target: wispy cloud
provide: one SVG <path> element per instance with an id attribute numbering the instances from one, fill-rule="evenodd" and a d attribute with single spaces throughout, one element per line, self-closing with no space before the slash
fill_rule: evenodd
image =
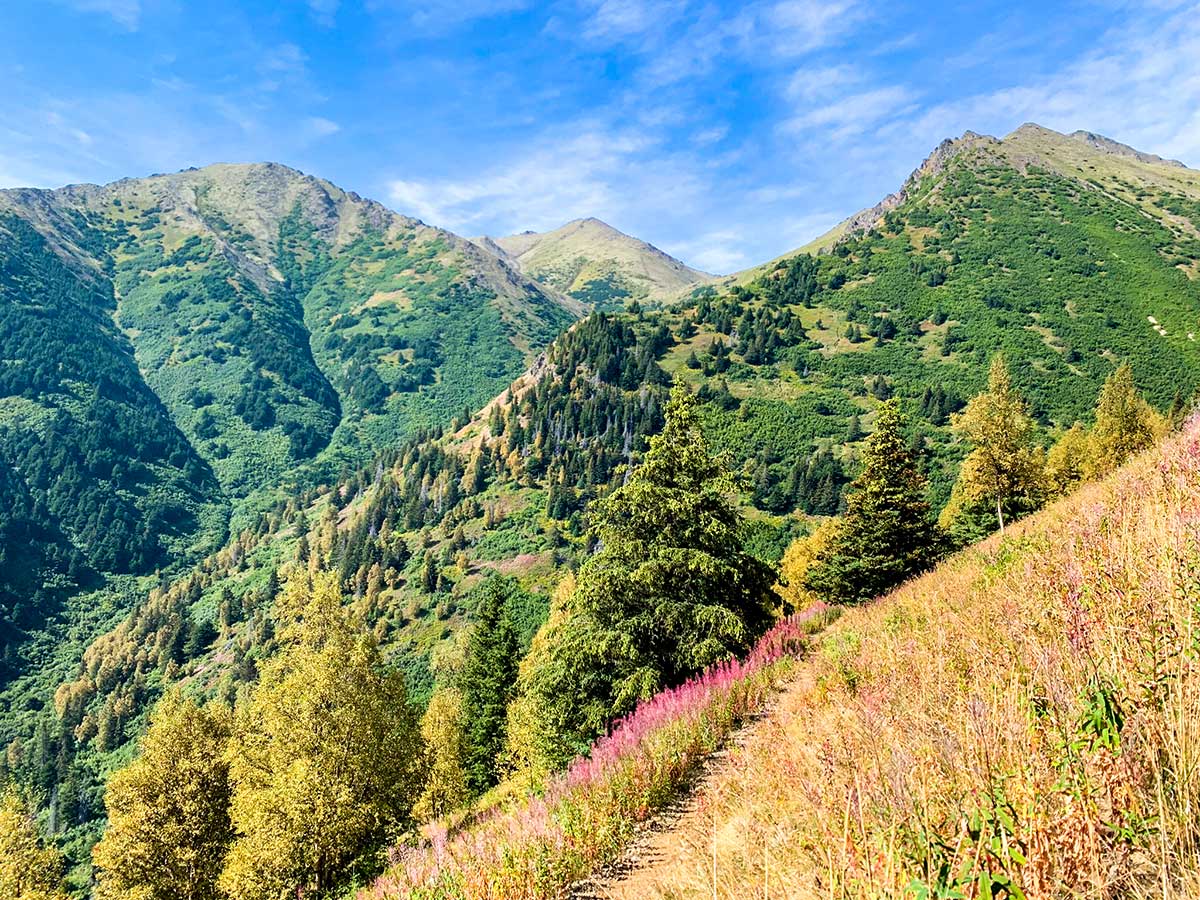
<path id="1" fill-rule="evenodd" d="M 341 129 L 339 124 L 326 118 L 317 116 L 309 117 L 304 120 L 304 132 L 309 135 L 312 139 L 317 139 L 330 136 L 339 132 Z"/>
<path id="2" fill-rule="evenodd" d="M 502 16 L 529 9 L 535 0 L 367 0 L 366 9 L 378 16 L 398 16 L 409 25 L 431 32 L 446 31 L 469 22 Z"/>
<path id="3" fill-rule="evenodd" d="M 136 31 L 139 26 L 142 12 L 140 0 L 59 0 L 70 7 L 82 12 L 103 14 L 109 16 L 119 25 L 129 31 Z"/>
<path id="4" fill-rule="evenodd" d="M 909 130 L 919 134 L 957 134 L 966 129 L 1001 130 L 1029 120 L 1063 132 L 1081 128 L 1101 132 L 1149 151 L 1182 157 L 1200 164 L 1200 67 L 1200 5 L 1190 4 L 1187 9 L 1151 27 L 1128 23 L 1113 29 L 1097 47 L 1055 73 L 930 106 L 908 121 L 884 129 L 887 139 Z"/>
<path id="5" fill-rule="evenodd" d="M 323 27 L 330 28 L 334 26 L 340 6 L 340 0 L 307 0 L 310 12 L 316 22 Z"/>
<path id="6" fill-rule="evenodd" d="M 614 210 L 621 186 L 637 168 L 633 161 L 650 146 L 648 141 L 635 135 L 606 133 L 596 128 L 555 144 L 543 144 L 543 149 L 470 178 L 419 181 L 395 179 L 389 185 L 390 198 L 402 212 L 410 212 L 427 221 L 452 228 L 472 230 L 485 225 L 504 231 L 553 228 L 572 218 L 585 215 L 601 215 Z"/>

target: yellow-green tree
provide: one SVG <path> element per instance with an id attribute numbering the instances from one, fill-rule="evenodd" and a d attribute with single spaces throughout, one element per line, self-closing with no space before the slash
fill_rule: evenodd
<path id="1" fill-rule="evenodd" d="M 1047 453 L 1045 464 L 1045 485 L 1049 497 L 1060 497 L 1069 492 L 1086 478 L 1094 443 L 1082 423 L 1077 422 L 1069 429 L 1063 433 Z"/>
<path id="2" fill-rule="evenodd" d="M 792 611 L 803 609 L 822 599 L 806 585 L 809 572 L 835 536 L 841 520 L 832 518 L 824 520 L 812 533 L 793 540 L 786 549 L 781 561 L 779 582 L 774 589 L 784 602 L 786 608 Z"/>
<path id="3" fill-rule="evenodd" d="M 230 736 L 231 714 L 227 707 L 212 702 L 202 707 L 176 690 L 167 694 L 154 710 L 149 728 L 140 741 L 139 756 L 110 779 L 104 795 L 109 827 L 92 852 L 98 875 L 97 897 L 103 900 L 214 900 L 222 896 L 216 884 L 233 835 L 229 814 L 230 790 L 226 748 Z"/>
<path id="4" fill-rule="evenodd" d="M 1128 364 L 1122 364 L 1106 380 L 1097 400 L 1095 425 L 1092 432 L 1094 446 L 1088 473 L 1089 477 L 1098 477 L 1114 470 L 1133 454 L 1152 446 L 1162 430 L 1161 419 L 1134 387 L 1132 371 Z"/>
<path id="5" fill-rule="evenodd" d="M 427 783 L 413 813 L 420 819 L 427 820 L 442 816 L 464 805 L 469 798 L 465 765 L 467 749 L 462 695 L 456 688 L 445 688 L 434 693 L 421 722 L 421 733 L 425 743 L 429 769 Z"/>
<path id="6" fill-rule="evenodd" d="M 0 786 L 0 896 L 7 900 L 68 900 L 63 885 L 64 862 L 61 854 L 55 847 L 44 844 L 29 804 L 14 786 Z"/>
<path id="7" fill-rule="evenodd" d="M 295 574 L 278 602 L 280 652 L 264 665 L 259 685 L 237 712 L 228 758 L 233 786 L 231 816 L 237 835 L 219 883 L 234 900 L 278 900 L 283 897 L 323 896 L 355 874 L 375 868 L 379 851 L 411 822 L 412 807 L 423 789 L 425 764 L 416 712 L 409 704 L 401 673 L 385 670 L 376 642 L 346 612 L 335 573 Z"/>
<path id="8" fill-rule="evenodd" d="M 1030 416 L 1028 404 L 1013 385 L 1008 368 L 1002 356 L 998 353 L 991 362 L 987 390 L 973 398 L 952 422 L 953 429 L 972 446 L 972 450 L 963 463 L 949 503 L 942 515 L 942 525 L 954 533 L 961 518 L 969 516 L 973 509 L 988 508 L 994 512 L 999 527 L 1003 532 L 1006 512 L 1010 517 L 1032 511 L 1040 504 L 1043 461 L 1040 449 L 1034 444 L 1035 424 Z"/>

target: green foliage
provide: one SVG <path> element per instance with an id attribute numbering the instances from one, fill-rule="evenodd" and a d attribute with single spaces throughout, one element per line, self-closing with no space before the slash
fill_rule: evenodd
<path id="1" fill-rule="evenodd" d="M 473 627 L 467 645 L 466 660 L 460 681 L 467 745 L 465 768 L 468 786 L 476 793 L 481 793 L 499 781 L 499 761 L 505 741 L 507 707 L 512 698 L 517 677 L 518 637 L 507 608 L 509 599 L 517 591 L 514 583 L 494 575 L 478 590 Z"/>
<path id="2" fill-rule="evenodd" d="M 1043 499 L 1043 460 L 1041 450 L 1034 443 L 1035 425 L 1028 413 L 1028 404 L 1014 388 L 1008 368 L 1002 356 L 998 355 L 991 362 L 987 391 L 978 395 L 968 403 L 963 413 L 954 419 L 953 429 L 973 447 L 961 467 L 951 500 L 942 517 L 943 525 L 953 532 L 957 518 L 965 514 L 969 516 L 973 507 L 994 509 L 999 529 L 1004 530 L 1005 519 L 1028 513 L 1039 507 Z"/>
<path id="3" fill-rule="evenodd" d="M 10 785 L 0 785 L 0 896 L 14 900 L 65 900 L 63 877 L 63 857 L 56 847 L 44 844 L 31 808 L 16 788 Z"/>
<path id="4" fill-rule="evenodd" d="M 297 893 L 323 895 L 361 868 L 375 867 L 374 852 L 409 821 L 425 777 L 418 722 L 399 674 L 384 671 L 375 641 L 359 633 L 344 611 L 335 576 L 324 574 L 312 580 L 292 578 L 279 602 L 281 653 L 265 665 L 259 684 L 248 701 L 238 708 L 228 757 L 233 791 L 230 815 L 237 834 L 219 884 L 235 900 L 268 900 Z"/>
<path id="5" fill-rule="evenodd" d="M 157 705 L 146 733 L 141 739 L 137 759 L 110 779 L 104 796 L 109 821 L 104 837 L 92 851 L 98 872 L 97 896 L 103 900 L 220 900 L 217 882 L 234 835 L 229 814 L 231 792 L 225 750 L 230 736 L 231 716 L 227 709 L 214 704 L 203 707 L 173 691 Z"/>
<path id="6" fill-rule="evenodd" d="M 806 587 L 826 599 L 837 602 L 861 602 L 880 595 L 909 576 L 933 564 L 944 544 L 940 529 L 931 521 L 929 504 L 925 496 L 925 482 L 904 433 L 905 421 L 894 398 L 881 406 L 874 431 L 863 450 L 863 470 L 850 487 L 846 512 L 839 527 L 818 553 L 806 577 Z"/>
<path id="7" fill-rule="evenodd" d="M 1159 418 L 1137 391 L 1134 385 L 1132 368 L 1127 364 L 1122 364 L 1106 380 L 1097 401 L 1093 434 L 1093 455 L 1089 470 L 1098 475 L 1114 470 L 1133 454 L 1151 446 L 1161 430 Z"/>
<path id="8" fill-rule="evenodd" d="M 548 663 L 530 677 L 530 691 L 554 713 L 555 726 L 572 740 L 586 742 L 606 723 L 665 686 L 673 685 L 716 661 L 744 651 L 769 621 L 770 569 L 741 549 L 739 512 L 729 499 L 735 485 L 723 461 L 712 457 L 701 435 L 696 399 L 680 384 L 673 389 L 662 433 L 653 437 L 644 461 L 627 482 L 594 505 L 592 515 L 599 551 L 583 565 L 564 620 L 553 623 L 547 638 L 552 645 Z"/>

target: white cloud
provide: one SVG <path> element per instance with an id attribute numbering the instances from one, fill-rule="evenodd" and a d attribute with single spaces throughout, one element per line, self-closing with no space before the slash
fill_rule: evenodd
<path id="1" fill-rule="evenodd" d="M 340 7 L 340 0 L 308 0 L 308 6 L 313 17 L 319 25 L 329 28 L 335 26 L 337 13 Z"/>
<path id="2" fill-rule="evenodd" d="M 543 142 L 542 149 L 506 165 L 498 165 L 474 178 L 419 181 L 398 179 L 389 183 L 390 198 L 401 212 L 411 212 L 429 223 L 460 230 L 477 230 L 484 225 L 495 230 L 548 229 L 578 216 L 611 214 L 621 193 L 616 182 L 629 180 L 634 158 L 649 147 L 646 139 L 633 135 L 608 133 L 595 128 L 560 142 Z"/>
<path id="3" fill-rule="evenodd" d="M 1091 52 L 1050 76 L 931 106 L 909 122 L 887 127 L 885 138 L 897 138 L 908 132 L 928 137 L 956 135 L 967 129 L 1000 133 L 1029 120 L 1060 131 L 1087 130 L 1099 132 L 1148 152 L 1180 157 L 1194 165 L 1200 164 L 1200 67 L 1200 5 L 1196 4 L 1152 28 L 1117 26 Z"/>
<path id="4" fill-rule="evenodd" d="M 890 86 L 847 95 L 827 104 L 802 112 L 782 124 L 783 131 L 793 132 L 811 129 L 823 130 L 828 137 L 838 141 L 846 140 L 860 135 L 886 120 L 893 120 L 912 112 L 916 108 L 913 102 L 914 96 L 908 88 L 901 86 Z"/>
<path id="5" fill-rule="evenodd" d="M 427 31 L 440 31 L 475 20 L 507 15 L 530 8 L 534 0 L 367 0 L 366 9 L 377 15 L 399 14 L 410 24 Z"/>
<path id="6" fill-rule="evenodd" d="M 323 117 L 315 116 L 306 119 L 304 123 L 304 133 L 313 139 L 317 139 L 333 135 L 341 130 L 340 126 L 335 122 Z"/>
<path id="7" fill-rule="evenodd" d="M 113 19 L 118 25 L 130 31 L 135 31 L 139 28 L 141 13 L 141 5 L 140 0 L 63 0 L 69 6 L 81 12 L 95 13 L 107 15 Z"/>
<path id="8" fill-rule="evenodd" d="M 763 17 L 766 33 L 774 36 L 774 46 L 777 53 L 790 56 L 798 56 L 829 45 L 853 30 L 867 14 L 856 0 L 779 0 L 766 9 Z"/>
<path id="9" fill-rule="evenodd" d="M 687 8 L 686 0 L 670 2 L 666 0 L 588 0 L 586 5 L 591 7 L 591 14 L 586 23 L 583 31 L 584 37 L 619 40 L 660 28 L 678 17 Z"/>
<path id="10" fill-rule="evenodd" d="M 791 99 L 802 101 L 811 101 L 835 95 L 839 90 L 862 81 L 864 76 L 860 71 L 849 65 L 841 65 L 807 68 L 803 68 L 794 72 L 790 78 L 785 89 L 785 95 Z"/>

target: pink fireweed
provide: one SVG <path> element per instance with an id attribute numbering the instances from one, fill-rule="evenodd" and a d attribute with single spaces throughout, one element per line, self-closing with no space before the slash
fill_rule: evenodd
<path id="1" fill-rule="evenodd" d="M 695 772 L 703 758 L 721 745 L 738 723 L 761 707 L 811 632 L 827 617 L 828 608 L 821 604 L 781 621 L 762 637 L 745 659 L 722 662 L 675 688 L 666 690 L 643 702 L 548 785 L 542 797 L 532 797 L 514 809 L 497 811 L 452 836 L 435 824 L 422 846 L 393 849 L 389 871 L 360 895 L 360 900 L 411 898 L 470 900 L 531 900 L 556 896 L 570 883 L 617 856 L 641 823 L 670 800 Z"/>

